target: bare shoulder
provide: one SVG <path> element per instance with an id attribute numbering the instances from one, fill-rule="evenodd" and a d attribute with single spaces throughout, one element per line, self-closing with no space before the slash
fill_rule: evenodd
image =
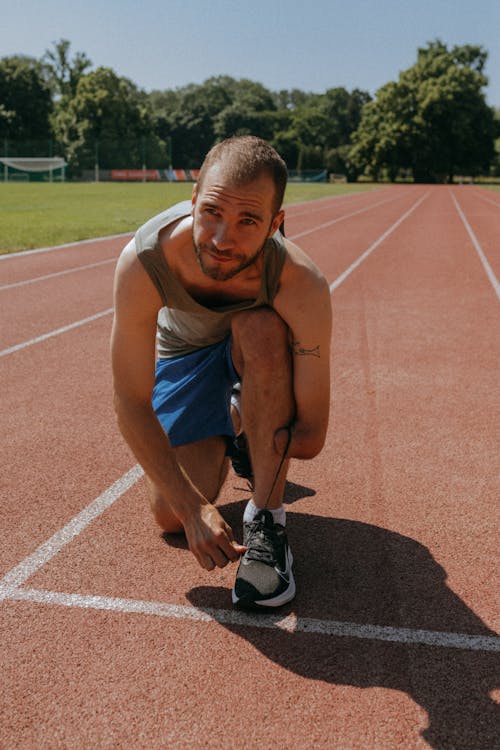
<path id="1" fill-rule="evenodd" d="M 124 276 L 136 274 L 141 275 L 140 272 L 142 265 L 137 255 L 135 240 L 133 237 L 122 250 L 118 259 L 116 270 L 115 277 L 119 278 Z"/>
<path id="2" fill-rule="evenodd" d="M 290 240 L 285 239 L 287 254 L 280 281 L 280 285 L 277 300 L 292 300 L 317 298 L 319 294 L 323 299 L 329 299 L 330 294 L 327 280 L 319 268 L 305 252 Z"/>
<path id="3" fill-rule="evenodd" d="M 141 310 L 147 315 L 160 309 L 162 302 L 159 294 L 137 255 L 134 238 L 124 248 L 119 257 L 115 272 L 114 287 L 115 310 L 124 312 Z"/>

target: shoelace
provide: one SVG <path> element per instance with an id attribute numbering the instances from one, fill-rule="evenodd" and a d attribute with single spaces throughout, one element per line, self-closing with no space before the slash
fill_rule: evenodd
<path id="1" fill-rule="evenodd" d="M 270 499 L 277 481 L 288 451 L 291 441 L 291 425 L 286 425 L 287 433 L 287 441 L 281 457 L 280 462 L 276 471 L 272 485 L 270 490 L 264 507 L 267 508 Z"/>
<path id="2" fill-rule="evenodd" d="M 242 446 L 238 446 L 238 437 L 235 444 L 241 449 L 232 456 L 231 461 L 236 474 L 247 481 L 247 488 L 236 488 L 247 490 L 253 492 L 254 488 L 253 475 L 253 471 L 248 451 L 248 445 L 245 438 Z M 287 455 L 291 440 L 291 425 L 287 425 L 287 441 L 274 477 L 273 482 L 264 507 L 267 508 L 270 499 L 278 478 L 280 472 Z"/>
<path id="3" fill-rule="evenodd" d="M 274 527 L 267 524 L 264 518 L 261 518 L 246 524 L 247 530 L 247 536 L 246 545 L 248 549 L 246 553 L 247 559 L 273 565 L 277 562 L 275 556 L 274 551 L 276 543 L 280 541 Z"/>

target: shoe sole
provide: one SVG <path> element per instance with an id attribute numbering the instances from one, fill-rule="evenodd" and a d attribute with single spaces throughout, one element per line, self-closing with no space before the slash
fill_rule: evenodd
<path id="1" fill-rule="evenodd" d="M 275 597 L 268 599 L 258 600 L 241 598 L 237 598 L 234 587 L 232 591 L 232 603 L 237 606 L 245 608 L 273 608 L 281 606 L 292 600 L 296 594 L 296 588 L 292 570 L 293 558 L 291 550 L 288 548 L 288 565 L 290 578 L 288 588 Z"/>

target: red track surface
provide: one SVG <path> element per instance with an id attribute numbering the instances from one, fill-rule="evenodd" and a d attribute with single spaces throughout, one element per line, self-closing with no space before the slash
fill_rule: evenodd
<path id="1" fill-rule="evenodd" d="M 1 693 L 0 748 L 339 748 L 421 748 L 489 750 L 498 743 L 498 640 L 494 633 L 496 536 L 491 518 L 498 495 L 498 298 L 500 203 L 497 195 L 469 186 L 451 189 L 408 186 L 289 207 L 286 232 L 313 256 L 333 285 L 334 320 L 331 421 L 326 448 L 314 462 L 293 462 L 287 491 L 289 535 L 296 562 L 298 597 L 278 617 L 235 614 L 229 600 L 235 568 L 204 573 L 179 539 L 162 540 L 146 506 L 144 480 L 130 475 L 114 486 L 135 464 L 116 429 L 112 410 L 108 350 L 113 262 L 63 274 L 59 272 L 117 257 L 123 238 L 0 260 L 0 287 L 56 273 L 50 278 L 0 290 L 4 323 L 1 343 L 3 491 L 0 555 Z M 239 535 L 245 493 L 231 474 L 221 497 L 222 510 Z M 38 341 L 32 340 L 99 314 L 103 316 Z"/>

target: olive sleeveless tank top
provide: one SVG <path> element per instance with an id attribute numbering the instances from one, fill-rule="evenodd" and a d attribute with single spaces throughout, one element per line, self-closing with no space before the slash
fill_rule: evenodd
<path id="1" fill-rule="evenodd" d="M 266 241 L 263 251 L 263 268 L 260 288 L 257 298 L 215 307 L 209 307 L 199 303 L 187 292 L 171 270 L 166 260 L 158 239 L 159 232 L 171 224 L 189 215 L 192 207 L 190 201 L 184 201 L 166 210 L 145 223 L 135 234 L 135 247 L 139 259 L 158 291 L 163 303 L 158 315 L 157 328 L 157 339 L 158 357 L 169 358 L 186 354 L 200 348 L 219 342 L 228 335 L 231 329 L 231 319 L 236 312 L 265 305 L 271 306 L 278 289 L 280 276 L 286 256 L 286 250 L 283 238 L 279 231 Z"/>

